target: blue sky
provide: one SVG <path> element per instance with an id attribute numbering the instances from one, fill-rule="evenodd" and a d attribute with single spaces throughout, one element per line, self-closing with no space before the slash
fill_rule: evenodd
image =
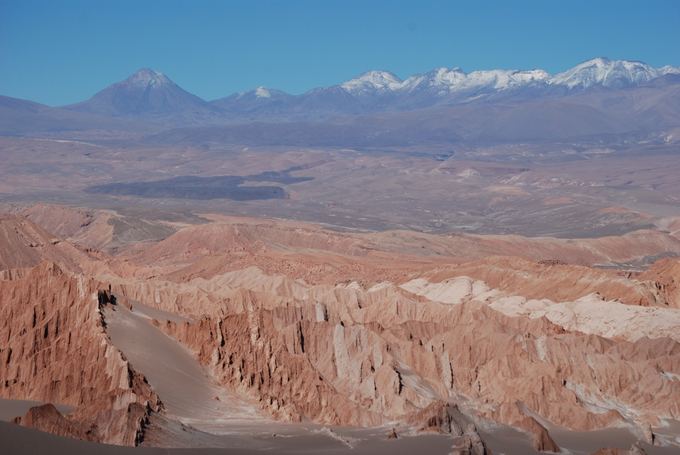
<path id="1" fill-rule="evenodd" d="M 567 1 L 352 1 L 232 1 L 116 0 L 64 1 L 0 0 L 0 94 L 56 105 L 72 103 L 86 98 L 110 83 L 124 78 L 142 66 L 161 70 L 182 87 L 208 100 L 262 85 L 297 93 L 319 86 L 335 84 L 370 69 L 387 69 L 402 77 L 441 66 L 459 66 L 466 70 L 498 68 L 543 68 L 551 72 L 558 72 L 594 56 L 642 60 L 655 66 L 680 65 L 680 1 L 573 0 Z"/>

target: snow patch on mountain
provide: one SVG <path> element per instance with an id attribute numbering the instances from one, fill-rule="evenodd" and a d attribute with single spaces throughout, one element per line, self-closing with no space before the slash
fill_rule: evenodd
<path id="1" fill-rule="evenodd" d="M 513 70 L 490 70 L 488 71 L 475 71 L 467 75 L 467 77 L 461 87 L 453 87 L 456 88 L 466 90 L 481 88 L 488 88 L 496 90 L 505 90 L 516 87 L 531 84 L 529 83 L 544 81 L 549 77 L 548 73 L 542 70 L 521 71 Z"/>
<path id="2" fill-rule="evenodd" d="M 414 75 L 402 81 L 394 74 L 382 71 L 370 71 L 357 78 L 345 82 L 340 86 L 350 94 L 357 95 L 381 93 L 413 92 L 419 90 L 426 90 L 433 91 L 441 95 L 463 91 L 473 91 L 482 89 L 493 90 L 504 90 L 546 80 L 550 77 L 548 73 L 539 69 L 527 71 L 509 70 L 499 70 L 477 71 L 466 73 L 460 68 L 448 68 L 442 67 L 423 74 Z"/>
<path id="3" fill-rule="evenodd" d="M 352 79 L 341 84 L 341 87 L 346 91 L 353 94 L 361 94 L 373 92 L 395 91 L 400 89 L 403 83 L 399 78 L 390 72 L 382 71 L 369 71 L 356 78 Z"/>
<path id="4" fill-rule="evenodd" d="M 585 89 L 595 86 L 599 86 L 616 88 L 639 85 L 666 74 L 680 74 L 680 68 L 669 66 L 655 68 L 642 62 L 622 60 L 611 60 L 601 57 L 586 61 L 568 70 L 552 76 L 543 69 L 523 70 L 479 70 L 468 73 L 457 67 L 451 68 L 441 67 L 425 73 L 413 75 L 402 81 L 392 73 L 381 71 L 369 71 L 356 78 L 343 83 L 339 86 L 349 93 L 356 96 L 395 93 L 413 93 L 419 91 L 428 91 L 440 96 L 465 92 L 485 92 L 509 90 L 534 85 L 566 87 L 570 89 Z"/>
<path id="5" fill-rule="evenodd" d="M 661 67 L 657 70 L 661 75 L 674 74 L 680 74 L 680 67 L 675 67 L 668 65 Z"/>
<path id="6" fill-rule="evenodd" d="M 564 72 L 558 74 L 550 79 L 550 84 L 565 86 L 571 89 L 576 88 L 588 88 L 597 85 L 608 87 L 622 87 L 630 85 L 638 85 L 649 81 L 663 75 L 662 72 L 642 62 L 622 60 L 613 61 L 606 58 L 595 58 L 582 63 Z"/>
<path id="7" fill-rule="evenodd" d="M 271 98 L 271 92 L 266 88 L 261 86 L 256 88 L 255 92 L 255 96 L 258 98 Z"/>
<path id="8" fill-rule="evenodd" d="M 138 87 L 157 87 L 173 83 L 162 73 L 148 68 L 144 68 L 139 70 L 126 79 L 122 84 Z"/>

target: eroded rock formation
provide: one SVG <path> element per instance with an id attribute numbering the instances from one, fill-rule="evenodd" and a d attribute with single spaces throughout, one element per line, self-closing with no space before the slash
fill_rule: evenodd
<path id="1" fill-rule="evenodd" d="M 536 451 L 560 451 L 543 422 L 575 430 L 593 430 L 624 423 L 648 430 L 650 440 L 662 419 L 680 419 L 680 346 L 676 259 L 665 259 L 644 273 L 591 268 L 587 264 L 615 256 L 622 242 L 632 242 L 631 251 L 641 254 L 674 245 L 677 239 L 629 235 L 627 239 L 602 239 L 575 245 L 555 239 L 441 237 L 403 233 L 359 234 L 337 233 L 300 224 L 238 219 L 222 220 L 182 229 L 162 241 L 129 245 L 115 255 L 79 249 L 78 244 L 45 251 L 56 261 L 64 251 L 64 267 L 48 262 L 33 266 L 39 255 L 3 271 L 0 286 L 0 361 L 0 396 L 74 405 L 77 409 L 64 417 L 50 407 L 35 408 L 19 422 L 59 434 L 129 445 L 137 443 L 150 413 L 162 411 L 160 398 L 108 340 L 99 306 L 120 303 L 134 309 L 138 303 L 183 317 L 178 319 L 159 318 L 152 324 L 189 348 L 219 385 L 246 396 L 277 419 L 295 422 L 308 420 L 327 425 L 398 425 L 452 435 L 454 453 L 488 454 L 478 428 L 492 421 L 527 432 Z M 474 240 L 489 250 L 496 246 L 505 254 L 516 252 L 524 257 L 483 256 L 469 244 Z M 79 258 L 86 266 L 72 267 L 74 258 Z M 521 249 L 535 248 L 531 254 L 520 254 Z M 396 251 L 400 241 L 406 251 Z"/>
<path id="2" fill-rule="evenodd" d="M 65 272 L 53 263 L 44 262 L 17 278 L 0 281 L 0 358 L 4 367 L 0 370 L 0 396 L 72 405 L 76 409 L 67 416 L 62 416 L 51 406 L 35 408 L 20 420 L 21 424 L 36 427 L 50 432 L 104 442 L 131 445 L 140 439 L 144 422 L 149 412 L 160 410 L 162 403 L 142 376 L 135 372 L 121 354 L 107 339 L 99 305 L 109 303 L 104 299 L 98 299 L 99 284 L 93 280 Z"/>

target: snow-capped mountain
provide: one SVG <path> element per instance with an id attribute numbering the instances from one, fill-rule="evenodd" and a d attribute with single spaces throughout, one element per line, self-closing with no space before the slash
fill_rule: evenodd
<path id="1" fill-rule="evenodd" d="M 564 72 L 553 75 L 542 69 L 520 70 L 495 69 L 466 72 L 457 67 L 449 68 L 443 67 L 402 79 L 388 71 L 369 71 L 336 85 L 317 88 L 299 95 L 290 95 L 261 87 L 255 90 L 214 101 L 213 104 L 231 113 L 243 113 L 267 117 L 285 115 L 316 118 L 320 116 L 347 115 L 387 111 L 400 111 L 433 106 L 450 105 L 494 98 L 518 97 L 522 99 L 531 99 L 549 94 L 563 96 L 596 88 L 615 89 L 639 86 L 667 74 L 680 74 L 680 68 L 670 66 L 655 68 L 641 62 L 596 58 L 580 64 Z"/>
<path id="2" fill-rule="evenodd" d="M 369 71 L 356 78 L 346 81 L 339 86 L 347 92 L 355 95 L 370 94 L 377 92 L 387 92 L 399 90 L 403 85 L 403 81 L 392 73 L 384 71 Z"/>
<path id="3" fill-rule="evenodd" d="M 680 75 L 680 67 L 675 67 L 668 65 L 658 68 L 659 75 Z"/>
<path id="4" fill-rule="evenodd" d="M 27 131 L 57 131 L 92 128 L 176 129 L 162 141 L 224 141 L 230 143 L 365 145 L 403 144 L 415 141 L 540 141 L 603 137 L 605 141 L 624 136 L 631 139 L 668 137 L 680 124 L 680 68 L 669 66 L 655 68 L 640 62 L 596 58 L 580 64 L 569 70 L 553 75 L 543 70 L 483 70 L 466 72 L 459 68 L 439 68 L 402 79 L 387 71 L 371 71 L 339 84 L 310 90 L 301 94 L 290 94 L 263 86 L 208 102 L 185 91 L 160 72 L 144 69 L 100 91 L 87 101 L 64 108 L 52 108 L 10 99 L 0 100 L 0 121 L 6 134 L 22 134 Z"/>
<path id="5" fill-rule="evenodd" d="M 498 70 L 465 72 L 459 68 L 439 68 L 425 73 L 411 76 L 403 80 L 394 74 L 386 71 L 369 71 L 335 86 L 318 88 L 295 97 L 301 106 L 312 107 L 315 111 L 330 110 L 345 113 L 369 112 L 392 108 L 403 109 L 471 100 L 502 91 L 531 86 L 548 81 L 549 74 L 542 70 L 519 71 L 515 70 Z"/>
<path id="6" fill-rule="evenodd" d="M 468 74 L 458 68 L 439 68 L 424 74 L 412 76 L 404 81 L 403 89 L 409 91 L 420 89 L 434 90 L 442 95 L 464 91 L 476 91 L 481 89 L 496 90 L 504 90 L 547 80 L 549 76 L 547 72 L 540 70 L 521 71 L 513 70 L 503 70 L 475 71 Z"/>
<path id="7" fill-rule="evenodd" d="M 656 69 L 642 62 L 621 60 L 611 60 L 604 58 L 596 58 L 582 63 L 564 72 L 557 74 L 548 81 L 550 85 L 564 86 L 570 89 L 579 88 L 585 89 L 594 86 L 599 86 L 616 88 L 645 83 L 673 70 L 672 66 L 665 69 Z"/>
<path id="8" fill-rule="evenodd" d="M 559 86 L 571 89 L 585 89 L 596 86 L 616 88 L 642 84 L 667 74 L 680 74 L 680 68 L 669 66 L 655 68 L 642 62 L 622 60 L 610 60 L 606 58 L 596 58 L 582 63 L 566 71 L 553 76 L 543 69 L 523 70 L 480 70 L 467 73 L 458 67 L 452 68 L 441 67 L 426 73 L 413 75 L 402 81 L 392 73 L 381 71 L 370 71 L 338 85 L 345 91 L 355 96 L 395 93 L 413 93 L 421 89 L 444 96 L 461 92 L 498 91 L 510 90 L 530 86 Z"/>
<path id="9" fill-rule="evenodd" d="M 442 67 L 423 74 L 414 75 L 402 81 L 392 73 L 381 71 L 372 71 L 365 73 L 358 77 L 340 84 L 341 88 L 354 95 L 359 95 L 394 92 L 402 92 L 409 93 L 418 90 L 433 91 L 442 95 L 465 91 L 473 91 L 481 89 L 498 90 L 504 90 L 537 82 L 545 82 L 550 78 L 549 74 L 542 70 L 532 70 L 528 71 L 508 70 L 475 71 L 468 74 L 459 68 L 448 68 Z"/>
<path id="10" fill-rule="evenodd" d="M 210 102 L 205 101 L 182 89 L 162 73 L 149 69 L 141 69 L 123 81 L 111 85 L 84 102 L 67 107 L 67 109 L 110 116 L 160 118 L 164 120 L 172 119 L 182 122 L 218 122 L 226 118 L 233 120 L 249 120 L 259 118 L 307 118 L 318 119 L 340 115 L 368 114 L 378 112 L 399 111 L 498 99 L 533 99 L 546 95 L 563 96 L 595 89 L 613 90 L 639 86 L 664 76 L 680 75 L 680 68 L 669 66 L 655 68 L 642 62 L 596 58 L 582 63 L 566 71 L 553 75 L 541 69 L 521 70 L 496 69 L 467 72 L 457 67 L 449 68 L 443 67 L 402 79 L 387 71 L 370 71 L 336 85 L 313 89 L 298 95 L 292 95 L 279 90 L 261 86 L 250 91 L 238 93 Z"/>

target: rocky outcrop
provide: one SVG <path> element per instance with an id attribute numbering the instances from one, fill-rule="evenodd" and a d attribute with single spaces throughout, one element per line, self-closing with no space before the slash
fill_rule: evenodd
<path id="1" fill-rule="evenodd" d="M 654 290 L 660 304 L 673 308 L 680 309 L 680 260 L 676 259 L 665 259 L 657 262 L 647 271 L 641 274 L 638 279 L 649 284 L 650 288 Z"/>
<path id="2" fill-rule="evenodd" d="M 97 428 L 95 424 L 88 425 L 70 420 L 65 417 L 51 404 L 44 405 L 30 408 L 24 416 L 15 418 L 14 423 L 54 434 L 60 436 L 92 441 L 98 440 Z"/>
<path id="3" fill-rule="evenodd" d="M 3 366 L 0 370 L 0 396 L 74 405 L 75 410 L 67 416 L 61 416 L 48 407 L 34 409 L 19 422 L 24 425 L 47 429 L 58 434 L 67 434 L 108 443 L 132 445 L 139 441 L 145 420 L 151 412 L 161 410 L 162 404 L 143 376 L 136 373 L 118 350 L 111 345 L 105 332 L 99 305 L 111 304 L 112 297 L 106 290 L 99 292 L 101 285 L 90 279 L 65 272 L 53 263 L 42 263 L 16 279 L 0 281 L 0 355 Z"/>
<path id="4" fill-rule="evenodd" d="M 425 408 L 410 415 L 407 420 L 408 423 L 421 431 L 432 431 L 450 434 L 454 440 L 451 453 L 462 455 L 491 455 L 491 450 L 487 448 L 476 428 L 469 418 L 460 411 L 457 406 L 441 401 L 437 401 L 432 403 Z"/>
<path id="5" fill-rule="evenodd" d="M 450 454 L 457 455 L 492 455 L 491 450 L 487 448 L 478 433 L 474 432 L 467 433 L 462 436 L 455 439 Z"/>
<path id="6" fill-rule="evenodd" d="M 516 423 L 516 425 L 526 431 L 531 435 L 533 448 L 538 451 L 543 452 L 550 452 L 557 453 L 561 452 L 559 447 L 552 438 L 545 427 L 532 417 L 528 417 Z"/>

